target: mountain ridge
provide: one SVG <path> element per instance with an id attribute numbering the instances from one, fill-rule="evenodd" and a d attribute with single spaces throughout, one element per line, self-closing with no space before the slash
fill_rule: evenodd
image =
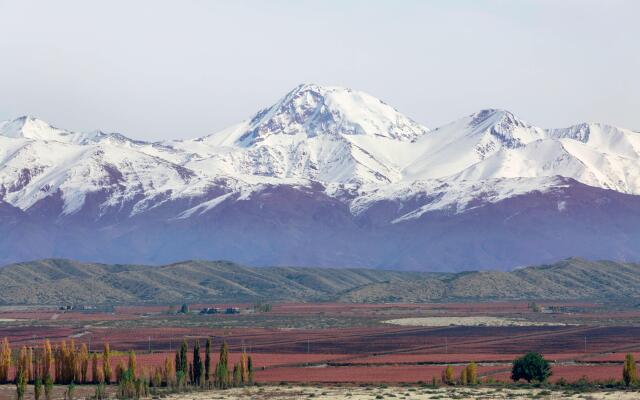
<path id="1" fill-rule="evenodd" d="M 313 301 L 331 301 L 364 303 L 529 300 L 584 300 L 617 301 L 640 297 L 640 264 L 621 263 L 609 261 L 590 261 L 578 258 L 570 258 L 553 264 L 520 268 L 510 272 L 492 271 L 468 271 L 457 273 L 396 272 L 383 270 L 283 267 L 251 268 L 229 262 L 194 260 L 156 266 L 122 264 L 116 265 L 77 262 L 72 260 L 50 259 L 13 264 L 2 267 L 3 279 L 0 283 L 0 304 L 90 305 L 95 304 L 161 304 L 191 302 Z"/>
<path id="2" fill-rule="evenodd" d="M 227 258 L 254 265 L 289 264 L 335 266 L 370 266 L 435 270 L 450 269 L 510 267 L 524 263 L 539 263 L 573 255 L 601 258 L 640 259 L 640 245 L 630 245 L 640 234 L 640 228 L 633 226 L 640 209 L 640 133 L 603 124 L 579 124 L 568 128 L 545 129 L 529 124 L 504 109 L 485 109 L 434 129 L 426 128 L 371 95 L 351 89 L 303 83 L 247 120 L 218 133 L 190 140 L 151 142 L 132 140 L 120 133 L 72 132 L 54 127 L 32 116 L 0 124 L 0 200 L 14 207 L 7 232 L 15 226 L 30 227 L 26 237 L 38 246 L 37 257 L 56 256 L 114 262 L 130 261 L 160 263 L 185 258 Z M 15 237 L 0 239 L 0 262 L 20 261 L 31 254 L 11 249 L 25 247 Z M 604 224 L 587 237 L 560 224 L 582 226 L 578 217 Z M 489 241 L 498 238 L 521 253 L 506 254 Z M 598 245 L 599 229 L 611 237 L 608 251 Z M 473 224 L 493 224 L 485 239 L 471 233 L 487 229 Z M 454 243 L 463 252 L 458 258 L 449 254 Z M 523 231 L 516 223 L 527 223 L 531 228 Z M 575 245 L 576 236 L 584 239 L 582 247 Z M 237 245 L 247 241 L 244 251 Z"/>

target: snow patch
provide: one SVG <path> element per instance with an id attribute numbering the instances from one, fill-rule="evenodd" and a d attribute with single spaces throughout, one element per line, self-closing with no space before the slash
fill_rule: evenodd
<path id="1" fill-rule="evenodd" d="M 230 197 L 235 193 L 228 193 L 204 202 L 181 213 L 175 219 L 184 219 L 188 218 L 197 213 L 197 214 L 201 215 L 209 211 L 226 200 L 226 199 Z"/>

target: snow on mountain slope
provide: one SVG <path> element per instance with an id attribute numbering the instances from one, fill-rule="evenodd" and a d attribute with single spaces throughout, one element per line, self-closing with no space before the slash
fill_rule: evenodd
<path id="1" fill-rule="evenodd" d="M 186 205 L 171 216 L 183 219 L 207 212 L 232 198 L 246 199 L 270 185 L 310 187 L 318 182 L 327 194 L 347 203 L 352 213 L 360 214 L 377 201 L 387 199 L 402 203 L 422 192 L 421 203 L 410 206 L 395 222 L 417 218 L 426 212 L 443 209 L 461 212 L 482 202 L 496 202 L 526 191 L 545 190 L 561 184 L 557 177 L 571 178 L 588 185 L 630 194 L 640 194 L 640 133 L 601 124 L 582 124 L 567 128 L 546 130 L 526 123 L 505 110 L 486 109 L 431 131 L 366 93 L 342 88 L 305 84 L 297 87 L 272 106 L 260 111 L 248 120 L 217 133 L 197 139 L 151 143 L 132 140 L 121 134 L 97 131 L 85 133 L 62 130 L 34 117 L 24 117 L 0 123 L 0 199 L 25 210 L 49 196 L 60 195 L 64 202 L 63 213 L 69 215 L 79 211 L 91 193 L 104 193 L 99 209 L 130 207 L 130 215 L 136 215 L 171 201 L 186 200 Z"/>
<path id="2" fill-rule="evenodd" d="M 453 213 L 460 213 L 488 203 L 495 203 L 516 196 L 536 191 L 543 193 L 556 188 L 566 187 L 566 182 L 560 177 L 539 177 L 503 179 L 473 180 L 466 180 L 449 182 L 444 180 L 436 180 L 418 181 L 410 183 L 400 182 L 373 189 L 362 193 L 351 204 L 351 211 L 356 215 L 363 213 L 376 203 L 391 200 L 402 205 L 399 210 L 399 216 L 391 222 L 396 223 L 419 218 L 427 212 L 440 210 Z M 408 206 L 410 200 L 417 197 L 423 197 L 416 207 Z"/>
<path id="3" fill-rule="evenodd" d="M 593 182 L 594 175 L 580 160 L 570 153 L 560 141 L 544 139 L 530 143 L 526 146 L 515 148 L 503 148 L 480 162 L 474 164 L 453 176 L 451 180 L 481 180 L 501 178 L 511 178 L 526 177 L 531 178 L 549 176 L 569 176 L 581 181 L 588 181 Z"/>
<path id="4" fill-rule="evenodd" d="M 528 177 L 532 178 L 560 176 L 570 177 L 588 185 L 609 189 L 624 193 L 640 194 L 640 157 L 639 148 L 640 134 L 630 131 L 599 124 L 585 125 L 541 132 L 540 138 L 513 146 L 503 146 L 498 150 L 456 174 L 449 176 L 448 181 L 471 181 L 495 179 Z"/>
<path id="5" fill-rule="evenodd" d="M 46 122 L 32 116 L 23 116 L 10 121 L 0 122 L 0 136 L 12 138 L 20 138 L 44 141 L 54 141 L 80 144 L 94 139 L 100 133 L 96 132 L 86 133 L 73 132 L 53 127 Z"/>
<path id="6" fill-rule="evenodd" d="M 211 155 L 207 158 L 197 159 L 185 164 L 190 168 L 203 173 L 207 171 L 223 171 L 230 175 L 237 175 L 250 178 L 256 176 L 283 178 L 295 178 L 316 180 L 326 182 L 373 181 L 383 181 L 388 180 L 384 174 L 389 172 L 384 164 L 374 159 L 370 160 L 368 164 L 364 164 L 358 161 L 361 150 L 353 147 L 345 138 L 321 136 L 309 138 L 304 138 L 292 136 L 268 138 L 266 142 L 249 148 L 243 148 Z"/>
<path id="7" fill-rule="evenodd" d="M 518 119 L 512 114 L 503 110 L 486 109 L 436 129 L 419 139 L 416 145 L 422 149 L 422 153 L 414 162 L 407 166 L 403 172 L 407 180 L 442 178 L 456 174 L 469 167 L 486 159 L 501 149 L 513 149 L 522 147 L 531 142 L 545 137 L 545 130 L 532 126 Z"/>
<path id="8" fill-rule="evenodd" d="M 412 141 L 429 130 L 411 120 L 380 100 L 363 92 L 336 87 L 323 87 L 312 84 L 303 84 L 294 89 L 273 106 L 261 111 L 252 118 L 249 124 L 249 129 L 236 139 L 236 143 L 246 146 L 262 141 L 273 135 L 295 135 L 302 132 L 307 137 L 349 135 L 365 135 L 382 137 L 391 139 Z"/>
<path id="9" fill-rule="evenodd" d="M 63 214 L 71 214 L 78 211 L 83 205 L 87 195 L 91 193 L 103 192 L 108 195 L 101 208 L 118 207 L 128 202 L 134 202 L 134 210 L 151 206 L 150 202 L 160 196 L 172 197 L 182 193 L 192 194 L 204 191 L 201 180 L 191 171 L 179 165 L 171 163 L 162 158 L 154 157 L 127 147 L 107 142 L 82 145 L 53 141 L 46 141 L 0 138 L 0 148 L 11 150 L 0 152 L 0 197 L 11 204 L 25 210 L 46 197 L 60 194 L 64 202 Z"/>
<path id="10" fill-rule="evenodd" d="M 583 165 L 585 170 L 589 172 L 591 179 L 577 177 L 576 179 L 591 186 L 606 188 L 623 193 L 634 194 L 640 194 L 639 158 L 626 156 L 615 152 L 602 151 L 604 147 L 596 146 L 592 146 L 568 139 L 562 139 L 561 141 L 565 149 Z M 624 149 L 622 153 L 628 153 L 630 149 Z"/>
<path id="11" fill-rule="evenodd" d="M 548 131 L 550 138 L 560 139 L 566 141 L 577 141 L 598 150 L 603 153 L 613 154 L 630 158 L 636 158 L 640 157 L 640 133 L 626 129 L 598 123 L 584 123 L 567 128 L 559 129 L 551 129 Z"/>
<path id="12" fill-rule="evenodd" d="M 365 93 L 342 88 L 303 84 L 294 89 L 273 106 L 260 111 L 248 121 L 204 138 L 167 144 L 184 151 L 195 153 L 202 156 L 187 165 L 199 171 L 218 170 L 231 174 L 310 179 L 324 182 L 357 183 L 370 182 L 385 183 L 399 180 L 403 157 L 412 147 L 410 143 L 429 131 L 381 101 Z"/>
<path id="13" fill-rule="evenodd" d="M 178 155 L 178 151 L 170 147 L 165 146 L 160 143 L 151 143 L 131 139 L 119 133 L 109 133 L 98 130 L 87 132 L 77 132 L 56 128 L 44 121 L 32 116 L 23 116 L 10 121 L 0 121 L 0 138 L 17 139 L 11 143 L 18 144 L 24 141 L 57 142 L 78 145 L 110 144 L 116 146 L 134 149 L 153 156 L 158 156 L 176 162 L 185 162 L 190 156 L 183 154 Z M 5 142 L 5 146 L 11 146 L 10 142 Z"/>

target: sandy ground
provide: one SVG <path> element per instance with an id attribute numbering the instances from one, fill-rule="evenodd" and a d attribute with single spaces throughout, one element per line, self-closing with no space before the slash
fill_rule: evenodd
<path id="1" fill-rule="evenodd" d="M 175 400 L 220 400 L 251 399 L 262 400 L 283 399 L 290 400 L 299 399 L 338 400 L 342 399 L 355 400 L 400 399 L 456 399 L 460 400 L 491 399 L 570 399 L 597 400 L 601 399 L 618 400 L 636 399 L 640 398 L 640 393 L 617 391 L 573 394 L 568 392 L 551 392 L 538 389 L 526 390 L 519 390 L 484 388 L 444 388 L 436 389 L 412 387 L 389 387 L 385 388 L 373 387 L 299 387 L 270 386 L 248 388 L 174 395 L 168 398 Z"/>
<path id="2" fill-rule="evenodd" d="M 563 326 L 566 324 L 556 323 L 538 322 L 519 319 L 515 319 L 485 316 L 472 316 L 470 317 L 425 317 L 405 318 L 395 319 L 384 321 L 384 323 L 405 326 L 422 326 L 429 327 L 452 326 L 452 325 L 459 326 Z"/>
<path id="3" fill-rule="evenodd" d="M 525 399 L 622 400 L 640 399 L 640 391 L 615 391 L 580 393 L 553 391 L 547 391 L 540 389 L 517 390 L 497 388 L 459 388 L 451 387 L 435 389 L 413 386 L 400 387 L 396 386 L 385 387 L 381 386 L 356 387 L 346 386 L 262 386 L 256 387 L 186 393 L 150 398 L 168 400 L 243 400 L 247 399 L 264 400 L 296 400 L 300 399 L 329 400 L 357 400 L 400 399 L 409 400 L 446 399 L 469 400 L 482 399 L 486 400 L 495 399 L 508 399 L 512 400 Z M 0 385 L 0 400 L 16 400 L 15 385 Z M 92 386 L 78 386 L 73 400 L 91 399 L 94 390 Z M 63 400 L 65 387 L 61 386 L 55 386 L 53 400 Z M 108 389 L 109 397 L 115 400 L 114 385 Z M 24 399 L 29 400 L 34 398 L 30 386 Z"/>
<path id="4" fill-rule="evenodd" d="M 95 394 L 95 387 L 92 385 L 77 385 L 74 394 L 74 400 L 89 398 Z M 0 385 L 0 400 L 16 400 L 16 384 L 8 384 L 6 385 Z M 55 385 L 53 390 L 52 399 L 55 400 L 64 400 L 65 396 L 66 386 Z M 34 400 L 33 385 L 28 385 L 24 400 Z M 114 396 L 116 387 L 112 384 L 107 390 L 110 396 Z M 41 400 L 44 400 L 44 395 L 42 395 Z"/>

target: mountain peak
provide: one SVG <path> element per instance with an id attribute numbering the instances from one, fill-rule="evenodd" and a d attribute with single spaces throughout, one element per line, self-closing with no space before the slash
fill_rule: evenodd
<path id="1" fill-rule="evenodd" d="M 315 83 L 309 82 L 303 82 L 290 91 L 289 94 L 309 91 L 318 93 L 322 93 L 325 92 L 331 88 L 329 87 L 325 87 L 321 85 Z"/>
<path id="2" fill-rule="evenodd" d="M 520 147 L 534 140 L 540 139 L 545 137 L 545 133 L 543 129 L 533 126 L 517 117 L 509 111 L 502 109 L 494 109 L 490 108 L 481 110 L 469 116 L 470 121 L 468 125 L 475 134 L 489 134 L 508 148 Z"/>
<path id="3" fill-rule="evenodd" d="M 476 126 L 484 123 L 488 123 L 494 125 L 512 126 L 529 127 L 530 125 L 516 117 L 513 113 L 507 110 L 501 109 L 488 108 L 479 111 L 471 115 L 471 119 L 470 126 Z"/>
<path id="4" fill-rule="evenodd" d="M 109 139 L 122 142 L 128 141 L 135 142 L 118 133 L 108 133 L 98 130 L 85 133 L 81 132 L 74 132 L 54 127 L 45 121 L 29 114 L 8 121 L 0 122 L 0 136 L 41 141 L 55 141 L 74 144 L 84 144 L 97 143 L 103 140 Z"/>
<path id="5" fill-rule="evenodd" d="M 58 135 L 62 132 L 67 132 L 53 127 L 45 121 L 31 115 L 25 115 L 12 120 L 0 123 L 0 135 L 13 138 L 22 138 L 46 140 Z"/>
<path id="6" fill-rule="evenodd" d="M 366 93 L 345 88 L 332 86 L 322 86 L 311 83 L 303 83 L 292 90 L 274 105 L 259 112 L 250 120 L 248 130 L 237 140 L 240 144 L 248 146 L 261 142 L 273 135 L 288 135 L 293 136 L 302 135 L 308 138 L 323 135 L 338 137 L 342 135 L 366 135 L 404 141 L 412 141 L 429 130 L 415 122 L 380 100 Z"/>

